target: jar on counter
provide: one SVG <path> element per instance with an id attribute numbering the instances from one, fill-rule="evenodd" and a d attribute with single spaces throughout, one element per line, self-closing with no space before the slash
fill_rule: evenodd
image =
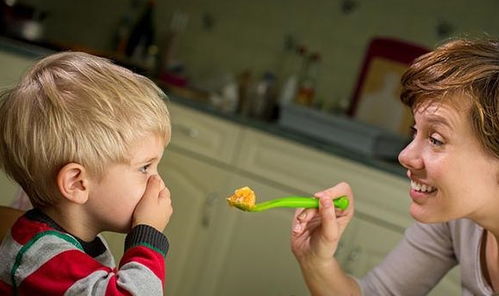
<path id="1" fill-rule="evenodd" d="M 276 78 L 274 74 L 270 72 L 265 72 L 262 76 L 262 78 L 253 85 L 249 94 L 249 98 L 251 102 L 250 112 L 250 116 L 256 118 L 264 120 L 271 120 L 273 115 L 276 104 Z"/>

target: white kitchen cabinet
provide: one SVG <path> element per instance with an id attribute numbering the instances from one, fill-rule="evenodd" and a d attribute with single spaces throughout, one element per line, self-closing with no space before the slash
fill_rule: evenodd
<path id="1" fill-rule="evenodd" d="M 401 232 L 393 229 L 388 225 L 383 226 L 378 223 L 369 221 L 369 218 L 357 216 L 352 220 L 344 234 L 343 239 L 341 244 L 342 248 L 337 253 L 337 257 L 345 271 L 350 274 L 359 278 L 366 274 L 370 270 L 383 260 L 389 251 L 395 247 L 401 238 Z M 456 267 L 437 284 L 428 295 L 433 296 L 459 295 L 461 293 L 459 269 Z"/>
<path id="2" fill-rule="evenodd" d="M 283 188 L 281 195 L 312 195 L 316 191 L 328 188 L 341 181 L 347 181 L 352 185 L 356 199 L 356 214 L 345 232 L 336 256 L 346 271 L 356 276 L 360 276 L 380 262 L 402 237 L 405 226 L 411 223 L 404 215 L 408 205 L 407 200 L 403 200 L 403 194 L 407 195 L 408 185 L 402 178 L 371 169 L 353 162 L 333 156 L 287 140 L 270 136 L 248 128 L 241 140 L 241 149 L 236 159 L 236 166 L 241 174 L 248 174 L 259 180 L 257 184 L 267 192 L 271 192 L 277 188 Z M 246 223 L 248 229 L 257 228 L 252 231 L 247 231 L 245 238 L 248 244 L 259 238 L 257 225 L 262 232 L 269 228 L 280 234 L 270 235 L 265 244 L 284 244 L 289 254 L 289 234 L 292 216 L 288 213 L 285 223 L 266 223 L 254 222 L 256 226 L 244 221 L 252 219 L 254 214 L 244 214 L 239 223 Z M 286 265 L 287 274 L 293 283 L 303 285 L 303 280 L 297 270 Z M 242 238 L 234 236 L 231 248 L 233 253 L 243 254 L 245 250 Z M 284 211 L 273 210 L 267 212 L 265 218 L 270 221 L 282 221 Z M 252 266 L 250 261 L 240 267 L 239 274 L 235 271 L 230 272 L 238 275 L 246 273 L 248 266 L 256 270 L 258 266 Z M 263 278 L 277 274 L 282 274 L 282 272 L 267 272 L 268 268 L 263 268 L 258 275 Z M 298 293 L 291 292 L 284 294 L 274 290 L 269 295 L 304 295 L 304 292 Z M 290 264 L 298 265 L 291 255 L 287 257 Z M 279 194 L 270 195 L 265 194 L 263 199 L 279 197 Z M 273 265 L 272 260 L 268 258 L 266 265 Z M 237 285 L 232 281 L 228 281 L 230 286 Z M 229 293 L 216 295 L 233 295 Z"/>
<path id="3" fill-rule="evenodd" d="M 454 269 L 450 271 L 428 295 L 429 296 L 440 296 L 455 295 L 459 295 L 462 293 L 459 269 L 459 267 L 455 267 Z"/>
<path id="4" fill-rule="evenodd" d="M 2 169 L 1 171 L 0 169 L 0 205 L 4 205 L 5 206 L 10 205 L 19 187 L 16 183 L 9 178 L 7 176 Z"/>
<path id="5" fill-rule="evenodd" d="M 21 76 L 35 60 L 33 57 L 27 57 L 27 56 L 6 51 L 0 51 L 0 92 L 15 85 Z M 2 169 L 0 172 L 0 205 L 9 205 L 18 189 L 18 185 L 6 176 Z"/>
<path id="6" fill-rule="evenodd" d="M 241 148 L 236 158 L 236 165 L 238 169 L 247 171 L 257 176 L 293 189 L 296 194 L 312 194 L 317 191 L 328 188 L 340 182 L 345 181 L 351 185 L 356 199 L 356 211 L 361 212 L 380 219 L 397 226 L 403 228 L 411 224 L 412 220 L 408 214 L 409 201 L 408 192 L 408 182 L 405 178 L 397 176 L 360 164 L 356 162 L 335 156 L 286 139 L 271 136 L 253 129 L 246 129 L 241 140 Z"/>
<path id="7" fill-rule="evenodd" d="M 381 262 L 390 250 L 394 248 L 403 236 L 401 232 L 379 224 L 375 222 L 370 221 L 356 215 L 348 226 L 344 234 L 344 241 L 341 252 L 337 256 L 343 267 L 346 272 L 356 277 L 362 277 L 368 271 Z"/>
<path id="8" fill-rule="evenodd" d="M 318 190 L 324 189 L 342 181 L 347 181 L 352 187 L 355 197 L 356 214 L 352 221 L 347 228 L 335 256 L 349 274 L 360 277 L 379 263 L 396 245 L 403 236 L 404 229 L 414 222 L 408 213 L 409 202 L 408 193 L 408 182 L 405 178 L 396 176 L 344 159 L 321 152 L 301 144 L 278 138 L 247 128 L 241 141 L 241 148 L 236 159 L 236 166 L 240 172 L 251 175 L 272 187 L 283 187 L 291 195 L 309 195 Z M 456 291 L 461 291 L 457 268 L 444 278 L 433 291 L 431 295 L 454 295 Z M 243 246 L 237 243 L 237 239 L 232 243 L 243 252 Z M 287 226 L 289 230 L 291 220 Z M 253 240 L 247 236 L 248 241 Z M 264 268 L 261 273 L 266 273 Z"/>
<path id="9" fill-rule="evenodd" d="M 7 51 L 0 51 L 0 63 L 1 67 L 0 74 L 0 89 L 4 89 L 8 87 L 11 87 L 16 84 L 23 73 L 34 63 L 35 59 L 34 57 L 30 57 L 22 54 L 18 54 Z"/>
<path id="10" fill-rule="evenodd" d="M 290 249 L 290 224 L 295 210 L 289 209 L 273 209 L 268 211 L 252 213 L 239 210 L 225 206 L 226 218 L 220 230 L 225 237 L 223 245 L 216 242 L 215 249 L 220 251 L 211 264 L 204 266 L 203 275 L 215 271 L 218 275 L 214 278 L 201 279 L 197 284 L 199 286 L 197 292 L 191 295 L 234 295 L 243 296 L 266 295 L 275 295 L 290 296 L 307 295 L 308 291 L 301 275 L 300 269 Z M 268 184 L 247 176 L 236 176 L 232 183 L 232 188 L 238 188 L 244 186 L 249 186 L 255 191 L 258 201 L 287 196 L 293 192 L 272 184 Z M 213 271 L 212 264 L 216 264 L 217 269 Z"/>
<path id="11" fill-rule="evenodd" d="M 229 164 L 233 161 L 234 156 L 237 152 L 236 148 L 242 127 L 224 120 L 203 113 L 181 105 L 168 102 L 167 105 L 170 112 L 172 127 L 172 146 L 186 150 L 200 156 L 203 156 L 218 163 Z"/>
<path id="12" fill-rule="evenodd" d="M 214 234 L 220 225 L 216 218 L 220 218 L 220 211 L 226 209 L 225 197 L 227 192 L 227 183 L 231 178 L 231 174 L 226 170 L 203 162 L 175 151 L 168 151 L 159 168 L 159 172 L 164 179 L 166 184 L 170 188 L 174 212 L 165 232 L 170 241 L 170 249 L 166 259 L 167 273 L 167 290 L 169 295 L 194 295 L 191 290 L 196 288 L 195 282 L 191 281 L 193 277 L 208 261 L 207 247 L 213 243 Z"/>
<path id="13" fill-rule="evenodd" d="M 172 192 L 174 211 L 171 222 L 166 231 L 172 244 L 167 261 L 167 293 L 172 296 L 291 295 L 304 295 L 308 294 L 297 263 L 290 250 L 290 232 L 293 209 L 278 209 L 257 213 L 242 212 L 227 205 L 225 199 L 234 189 L 244 186 L 249 186 L 256 191 L 258 201 L 292 195 L 312 195 L 314 191 L 326 188 L 344 180 L 352 184 L 356 198 L 356 215 L 345 232 L 336 256 L 347 272 L 360 277 L 381 261 L 403 236 L 404 228 L 413 222 L 407 212 L 409 202 L 407 198 L 408 182 L 403 178 L 395 176 L 280 138 L 274 137 L 250 128 L 245 128 L 218 120 L 213 123 L 210 117 L 204 114 L 201 123 L 196 121 L 198 112 L 170 103 L 170 108 L 175 115 L 171 118 L 182 118 L 185 128 L 175 129 L 171 146 L 167 148 L 159 170 Z M 231 156 L 219 159 L 216 148 L 201 149 L 201 145 L 196 145 L 196 139 L 208 139 L 211 129 L 202 130 L 193 127 L 216 125 L 216 137 L 230 149 L 225 152 Z M 454 270 L 431 292 L 432 296 L 447 295 L 460 290 L 459 279 Z M 197 130 L 194 134 L 188 131 Z"/>

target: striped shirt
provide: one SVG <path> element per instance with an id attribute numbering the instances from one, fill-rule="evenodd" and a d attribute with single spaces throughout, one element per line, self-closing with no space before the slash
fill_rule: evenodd
<path id="1" fill-rule="evenodd" d="M 165 266 L 164 257 L 168 249 L 168 241 L 164 234 L 147 225 L 139 225 L 133 228 L 125 240 L 125 251 L 118 268 L 115 265 L 112 255 L 100 236 L 91 242 L 85 242 L 69 234 L 41 211 L 35 209 L 28 211 L 25 215 L 18 219 L 0 245 L 0 295 L 159 295 L 163 295 L 163 282 L 165 278 Z"/>

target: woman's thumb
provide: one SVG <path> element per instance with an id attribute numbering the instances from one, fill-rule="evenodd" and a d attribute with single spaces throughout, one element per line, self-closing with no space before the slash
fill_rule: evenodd
<path id="1" fill-rule="evenodd" d="M 322 235 L 326 240 L 330 241 L 334 240 L 337 229 L 336 215 L 334 207 L 331 198 L 327 196 L 322 196 L 319 201 L 320 202 L 319 209 L 320 214 L 321 218 L 322 228 Z"/>

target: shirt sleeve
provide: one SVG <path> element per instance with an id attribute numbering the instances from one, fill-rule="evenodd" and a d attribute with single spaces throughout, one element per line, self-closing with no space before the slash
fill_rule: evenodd
<path id="1" fill-rule="evenodd" d="M 426 295 L 457 262 L 453 247 L 450 229 L 448 223 L 430 224 L 415 223 L 406 230 L 403 240 L 388 255 L 382 262 L 362 278 L 358 282 L 364 295 Z"/>
<path id="2" fill-rule="evenodd" d="M 41 236 L 35 241 L 31 243 L 27 249 L 21 252 L 23 257 L 15 274 L 19 295 L 155 295 L 162 296 L 165 276 L 165 266 L 164 257 L 168 249 L 168 241 L 164 234 L 147 225 L 137 225 L 127 236 L 125 240 L 125 251 L 117 269 L 106 266 L 84 252 L 78 246 L 78 242 L 69 236 L 53 233 Z"/>

